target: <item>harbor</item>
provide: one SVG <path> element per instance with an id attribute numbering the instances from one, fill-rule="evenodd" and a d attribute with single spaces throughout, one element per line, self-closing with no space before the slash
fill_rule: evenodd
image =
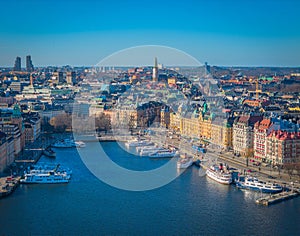
<path id="1" fill-rule="evenodd" d="M 254 226 L 262 234 L 266 235 L 287 234 L 297 229 L 291 218 L 299 217 L 295 210 L 300 208 L 300 198 L 297 197 L 271 207 L 263 207 L 256 205 L 255 200 L 260 197 L 260 193 L 249 191 L 240 191 L 233 185 L 222 185 L 205 176 L 199 176 L 199 172 L 203 169 L 192 166 L 184 170 L 178 170 L 175 164 L 173 171 L 182 173 L 179 177 L 162 188 L 141 192 L 126 191 L 114 188 L 102 182 L 91 173 L 82 162 L 81 158 L 76 148 L 56 149 L 56 159 L 42 156 L 36 165 L 44 165 L 44 163 L 58 163 L 73 170 L 72 178 L 68 184 L 25 184 L 19 185 L 11 196 L 1 199 L 0 209 L 3 214 L 2 224 L 8 225 L 6 229 L 0 229 L 0 233 L 4 235 L 24 235 L 29 232 L 33 235 L 85 235 L 89 232 L 107 233 L 115 235 L 125 231 L 129 234 L 138 233 L 142 235 L 156 235 L 163 234 L 167 235 L 190 234 L 199 235 L 199 231 L 209 235 L 218 235 L 226 231 L 228 235 L 234 235 L 239 230 L 240 224 L 232 224 L 232 220 L 238 215 L 240 219 L 248 220 L 250 215 L 253 222 L 250 227 L 243 228 L 245 234 L 250 235 Z M 155 169 L 167 163 L 170 159 L 150 159 L 131 154 L 121 148 L 117 142 L 102 142 L 101 146 L 107 154 L 116 164 L 127 169 L 140 171 Z M 87 147 L 79 150 L 101 163 L 101 156 L 96 157 L 94 153 L 98 153 L 99 144 L 94 142 L 87 143 Z M 273 219 L 271 215 L 281 215 L 280 223 Z M 64 217 L 62 224 L 54 224 L 60 217 Z M 24 227 L 13 227 L 16 220 Z M 27 211 L 36 217 L 24 217 Z M 108 172 L 110 178 L 118 177 L 114 173 Z M 151 227 L 154 223 L 157 227 Z M 119 201 L 125 203 L 120 205 Z M 229 229 L 225 227 L 230 224 Z M 182 227 L 183 223 L 186 228 Z"/>
<path id="2" fill-rule="evenodd" d="M 176 152 L 171 150 L 178 150 L 178 157 L 188 156 L 188 160 L 179 160 L 176 167 L 180 169 L 185 169 L 191 166 L 192 163 L 201 168 L 207 172 L 210 168 L 213 161 L 217 162 L 221 162 L 229 164 L 231 168 L 235 170 L 236 174 L 245 174 L 245 169 L 249 168 L 246 164 L 242 162 L 237 158 L 232 158 L 224 153 L 220 154 L 215 152 L 209 148 L 205 149 L 201 148 L 201 151 L 195 149 L 193 145 L 182 139 L 180 144 L 177 140 L 177 142 L 172 139 L 166 139 L 163 143 L 158 136 L 153 136 L 146 135 L 143 139 L 145 141 L 140 142 L 130 136 L 121 135 L 115 136 L 111 134 L 101 136 L 101 143 L 118 141 L 126 145 L 136 147 L 136 152 L 143 156 L 143 151 L 150 159 L 152 155 L 155 158 L 170 158 L 174 157 Z M 19 180 L 23 174 L 23 170 L 38 162 L 45 150 L 58 140 L 64 140 L 68 135 L 61 136 L 57 135 L 55 137 L 47 138 L 44 137 L 32 147 L 27 149 L 24 155 L 15 161 L 19 168 L 17 172 L 18 180 L 16 185 L 5 185 L 7 189 L 3 189 L 3 193 L 2 196 L 6 196 L 13 192 L 13 190 L 19 185 Z M 264 205 L 269 205 L 281 202 L 281 201 L 291 199 L 290 194 L 284 193 L 271 197 L 265 197 L 261 199 L 257 199 L 255 202 Z M 285 189 L 290 189 L 294 188 L 294 190 L 300 189 L 299 183 L 292 183 L 285 178 L 280 178 L 272 181 L 285 186 Z M 250 173 L 261 180 L 270 181 L 269 174 L 263 170 Z M 84 135 L 79 138 L 87 143 L 100 141 L 100 137 L 89 135 Z M 292 197 L 297 197 L 299 194 L 293 192 Z M 53 156 L 47 155 L 49 159 L 55 157 L 52 152 Z M 83 141 L 76 141 L 85 146 Z M 235 185 L 235 179 L 231 180 Z M 10 178 L 8 176 L 3 179 Z"/>

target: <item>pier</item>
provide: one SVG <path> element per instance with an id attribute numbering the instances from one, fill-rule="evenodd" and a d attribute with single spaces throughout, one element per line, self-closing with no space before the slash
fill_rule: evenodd
<path id="1" fill-rule="evenodd" d="M 19 184 L 20 180 L 21 177 L 4 177 L 0 178 L 0 198 L 10 195 L 16 188 Z"/>
<path id="2" fill-rule="evenodd" d="M 266 196 L 267 197 L 262 197 L 256 200 L 256 202 L 257 204 L 266 206 L 277 203 L 299 196 L 299 192 L 293 191 L 289 191 L 287 192 L 283 192 Z"/>

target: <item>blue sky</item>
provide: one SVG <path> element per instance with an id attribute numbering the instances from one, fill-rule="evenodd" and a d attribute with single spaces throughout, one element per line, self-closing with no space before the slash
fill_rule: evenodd
<path id="1" fill-rule="evenodd" d="M 259 66 L 300 66 L 300 1 L 294 0 L 281 1 L 277 0 L 243 0 L 209 0 L 161 1 L 153 0 L 149 1 L 133 0 L 126 1 L 66 0 L 40 0 L 20 1 L 14 0 L 6 1 L 2 0 L 0 4 L 0 66 L 12 66 L 16 56 L 24 57 L 30 54 L 35 65 L 93 65 L 112 53 L 125 48 L 141 45 L 162 45 L 176 48 L 184 51 L 202 62 L 206 61 L 210 64 L 236 66 L 240 65 Z"/>

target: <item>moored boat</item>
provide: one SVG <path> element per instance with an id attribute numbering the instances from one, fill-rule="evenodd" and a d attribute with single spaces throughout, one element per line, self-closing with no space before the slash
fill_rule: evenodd
<path id="1" fill-rule="evenodd" d="M 158 151 L 167 151 L 167 149 L 159 147 L 152 147 L 150 148 L 145 148 L 141 150 L 139 154 L 142 156 L 146 156 L 154 153 Z"/>
<path id="2" fill-rule="evenodd" d="M 184 156 L 186 157 L 180 158 L 179 159 L 177 162 L 177 168 L 180 169 L 185 169 L 189 167 L 193 164 L 193 159 L 194 158 L 190 157 Z"/>
<path id="3" fill-rule="evenodd" d="M 221 163 L 218 167 L 218 165 L 213 165 L 208 168 L 206 172 L 207 176 L 212 179 L 219 183 L 224 184 L 228 184 L 228 185 L 232 183 L 232 175 L 228 170 L 228 168 Z"/>
<path id="4" fill-rule="evenodd" d="M 61 139 L 63 140 L 59 140 L 55 142 L 52 146 L 52 147 L 59 148 L 70 148 L 75 147 L 75 142 L 73 140 L 69 139 Z"/>
<path id="5" fill-rule="evenodd" d="M 259 191 L 265 193 L 277 193 L 282 191 L 283 190 L 282 186 L 279 185 L 274 183 L 261 181 L 254 177 L 248 176 L 246 176 L 243 181 L 241 180 L 237 180 L 235 183 L 238 188 L 242 189 L 246 189 L 255 191 Z"/>
<path id="6" fill-rule="evenodd" d="M 29 184 L 34 183 L 47 184 L 64 183 L 68 183 L 71 177 L 70 175 L 65 172 L 52 171 L 40 170 L 33 170 L 29 172 L 24 174 L 24 178 L 20 179 L 20 183 Z"/>
<path id="7" fill-rule="evenodd" d="M 164 151 L 157 151 L 148 155 L 150 156 L 148 157 L 153 158 L 171 158 L 179 154 L 178 153 L 177 151 L 166 150 L 162 150 Z"/>
<path id="8" fill-rule="evenodd" d="M 149 146 L 153 145 L 153 143 L 145 140 L 139 140 L 137 141 L 133 140 L 135 141 L 130 141 L 126 143 L 125 142 L 125 146 L 128 148 L 133 147 L 145 146 Z"/>

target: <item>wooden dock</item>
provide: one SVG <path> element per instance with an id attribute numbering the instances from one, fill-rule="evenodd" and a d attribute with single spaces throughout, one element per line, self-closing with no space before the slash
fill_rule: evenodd
<path id="1" fill-rule="evenodd" d="M 0 178 L 0 198 L 10 195 L 16 188 L 19 184 L 20 180 L 20 177 L 15 177 L 13 178 L 9 176 L 5 177 Z"/>
<path id="2" fill-rule="evenodd" d="M 262 205 L 266 206 L 277 203 L 296 197 L 300 194 L 299 193 L 294 191 L 289 191 L 287 192 L 283 192 L 275 194 L 267 195 L 269 196 L 262 197 L 256 200 L 256 203 Z"/>

